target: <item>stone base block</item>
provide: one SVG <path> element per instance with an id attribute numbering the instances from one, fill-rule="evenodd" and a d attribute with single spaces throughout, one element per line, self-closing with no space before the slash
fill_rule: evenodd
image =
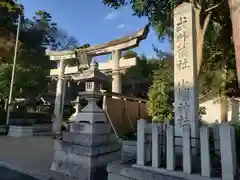
<path id="1" fill-rule="evenodd" d="M 107 123 L 83 123 L 79 122 L 81 123 L 71 123 L 70 126 L 70 132 L 78 133 L 95 134 L 107 134 L 111 133 L 112 129 L 111 130 L 111 125 Z"/>
<path id="2" fill-rule="evenodd" d="M 102 154 L 110 153 L 111 152 L 119 151 L 121 150 L 121 146 L 119 143 L 115 142 L 116 143 L 107 144 L 100 146 L 92 147 L 77 145 L 67 143 L 59 140 L 55 140 L 54 143 L 54 149 L 57 151 L 63 151 L 69 153 L 71 153 L 84 156 L 98 156 Z"/>
<path id="3" fill-rule="evenodd" d="M 137 151 L 137 142 L 135 141 L 123 141 L 122 144 L 122 151 L 132 153 L 136 153 Z"/>
<path id="4" fill-rule="evenodd" d="M 121 158 L 121 151 L 112 152 L 104 154 L 97 156 L 92 157 L 88 156 L 84 156 L 71 153 L 67 153 L 63 151 L 56 151 L 54 155 L 54 162 L 58 164 L 60 167 L 61 170 L 61 167 L 65 166 L 69 168 L 71 164 L 72 165 L 78 165 L 78 166 L 87 168 L 90 167 L 94 167 L 104 165 L 108 163 L 113 161 L 118 160 Z M 56 171 L 58 170 L 56 169 L 55 169 Z"/>
<path id="5" fill-rule="evenodd" d="M 31 126 L 23 127 L 25 126 L 10 126 L 9 129 L 8 136 L 15 137 L 28 137 L 33 136 L 33 127 Z"/>
<path id="6" fill-rule="evenodd" d="M 85 119 L 86 121 L 75 123 L 71 123 L 70 132 L 63 132 L 62 141 L 58 140 L 55 140 L 54 145 L 55 152 L 51 170 L 60 173 L 64 174 L 69 180 L 96 180 L 100 179 L 103 180 L 107 180 L 107 175 L 106 168 L 108 163 L 121 159 L 121 144 L 117 140 L 115 134 L 111 133 L 111 127 L 109 124 L 100 122 L 94 123 Z M 86 113 L 78 113 L 82 115 Z"/>
<path id="7" fill-rule="evenodd" d="M 82 134 L 67 132 L 63 132 L 63 141 L 72 144 L 86 146 L 93 147 L 105 144 L 109 144 L 115 142 L 117 142 L 116 135 L 114 134 L 103 134 L 99 135 L 89 134 Z"/>
<path id="8" fill-rule="evenodd" d="M 107 120 L 106 116 L 104 112 L 86 112 L 82 111 L 78 113 L 75 118 L 76 118 L 75 121 L 76 122 L 83 122 L 98 123 L 106 123 L 107 121 Z"/>
<path id="9" fill-rule="evenodd" d="M 107 175 L 106 172 L 106 168 L 108 163 L 111 162 L 118 160 L 121 156 L 121 152 L 119 151 L 108 153 L 106 154 L 93 157 L 85 156 L 81 156 L 71 153 L 67 153 L 63 151 L 56 151 L 55 153 L 54 160 L 51 167 L 51 170 L 62 173 L 77 180 L 93 180 L 91 179 L 97 180 L 93 178 L 96 177 L 96 173 L 99 174 L 105 174 L 105 177 L 101 177 L 101 180 L 106 179 Z"/>
<path id="10" fill-rule="evenodd" d="M 135 141 L 123 141 L 122 144 L 122 159 L 125 160 L 130 159 L 134 159 L 136 158 L 137 150 L 137 142 Z"/>
<path id="11" fill-rule="evenodd" d="M 37 133 L 48 132 L 52 132 L 52 124 L 34 124 L 33 127 L 33 133 Z"/>

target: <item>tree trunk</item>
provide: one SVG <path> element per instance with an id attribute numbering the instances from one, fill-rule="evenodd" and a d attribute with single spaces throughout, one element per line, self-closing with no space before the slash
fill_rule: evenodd
<path id="1" fill-rule="evenodd" d="M 197 72 L 198 76 L 201 68 L 201 67 L 203 56 L 203 52 L 204 38 L 204 34 L 203 36 L 202 31 L 199 31 L 199 33 L 197 37 Z"/>
<path id="2" fill-rule="evenodd" d="M 201 9 L 195 8 L 194 7 L 195 16 L 196 34 L 196 43 L 197 65 L 197 74 L 199 75 L 200 70 L 201 68 L 203 57 L 203 51 L 204 41 L 205 33 L 209 24 L 211 17 L 211 13 L 210 13 L 205 17 L 204 22 L 202 25 L 200 21 L 201 19 Z"/>
<path id="3" fill-rule="evenodd" d="M 228 97 L 223 95 L 220 100 L 220 104 L 221 118 L 221 122 L 228 122 Z"/>
<path id="4" fill-rule="evenodd" d="M 221 109 L 220 107 L 221 111 L 221 122 L 228 122 L 228 96 L 226 94 L 227 79 L 228 75 L 228 63 L 229 62 L 225 61 L 225 64 L 223 68 L 222 79 L 221 87 L 220 87 L 222 92 L 221 93 L 220 97 Z"/>

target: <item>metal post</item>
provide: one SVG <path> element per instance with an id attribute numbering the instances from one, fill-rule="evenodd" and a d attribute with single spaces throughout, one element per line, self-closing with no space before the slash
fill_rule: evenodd
<path id="1" fill-rule="evenodd" d="M 19 35 L 20 29 L 21 19 L 21 15 L 19 15 L 18 19 L 17 32 L 16 37 L 15 48 L 13 62 L 12 72 L 11 81 L 9 94 L 8 105 L 7 111 L 6 124 L 9 124 L 10 113 L 11 109 L 10 105 L 12 102 L 12 94 L 14 81 L 15 75 L 16 61 L 17 55 L 18 45 Z"/>

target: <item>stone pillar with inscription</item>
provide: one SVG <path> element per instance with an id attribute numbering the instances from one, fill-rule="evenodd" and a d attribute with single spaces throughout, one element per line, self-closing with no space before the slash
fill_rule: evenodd
<path id="1" fill-rule="evenodd" d="M 99 71 L 95 62 L 92 62 L 90 68 L 81 74 L 73 75 L 73 79 L 78 81 L 85 82 L 85 87 L 86 91 L 79 94 L 89 102 L 82 110 L 77 112 L 74 117 L 75 122 L 70 124 L 70 132 L 63 132 L 62 140 L 55 140 L 55 151 L 54 160 L 52 164 L 51 170 L 62 173 L 70 180 L 99 180 L 97 179 L 106 180 L 107 178 L 106 166 L 109 162 L 121 159 L 121 145 L 117 141 L 115 134 L 112 131 L 111 127 L 103 110 L 98 107 L 96 103 L 101 96 L 100 90 L 103 82 L 109 79 L 107 76 Z"/>
<path id="2" fill-rule="evenodd" d="M 199 137 L 199 129 L 198 106 L 197 79 L 197 66 L 196 45 L 196 41 L 195 18 L 193 8 L 191 3 L 183 3 L 174 9 L 174 95 L 175 99 L 174 106 L 175 134 L 182 137 L 183 127 L 191 127 L 191 137 L 195 138 Z"/>

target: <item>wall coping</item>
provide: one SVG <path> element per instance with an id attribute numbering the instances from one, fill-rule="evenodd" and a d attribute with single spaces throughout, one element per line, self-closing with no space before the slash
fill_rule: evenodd
<path id="1" fill-rule="evenodd" d="M 123 140 L 122 143 L 122 145 L 132 146 L 136 146 L 137 144 L 137 140 Z"/>
<path id="2" fill-rule="evenodd" d="M 116 162 L 109 163 L 107 167 L 107 172 L 110 173 L 138 180 L 144 180 L 149 179 L 147 180 L 160 179 L 164 179 L 164 177 L 170 177 L 175 178 L 181 180 L 221 180 L 221 178 L 208 178 L 197 175 L 191 174 L 192 175 L 179 171 L 170 171 L 165 169 L 148 167 L 145 166 L 135 165 L 136 164 L 132 165 L 126 163 L 128 162 L 124 161 L 114 161 Z"/>
<path id="3" fill-rule="evenodd" d="M 19 128 L 24 129 L 33 129 L 33 126 L 20 126 L 10 125 L 10 128 L 21 129 Z"/>

